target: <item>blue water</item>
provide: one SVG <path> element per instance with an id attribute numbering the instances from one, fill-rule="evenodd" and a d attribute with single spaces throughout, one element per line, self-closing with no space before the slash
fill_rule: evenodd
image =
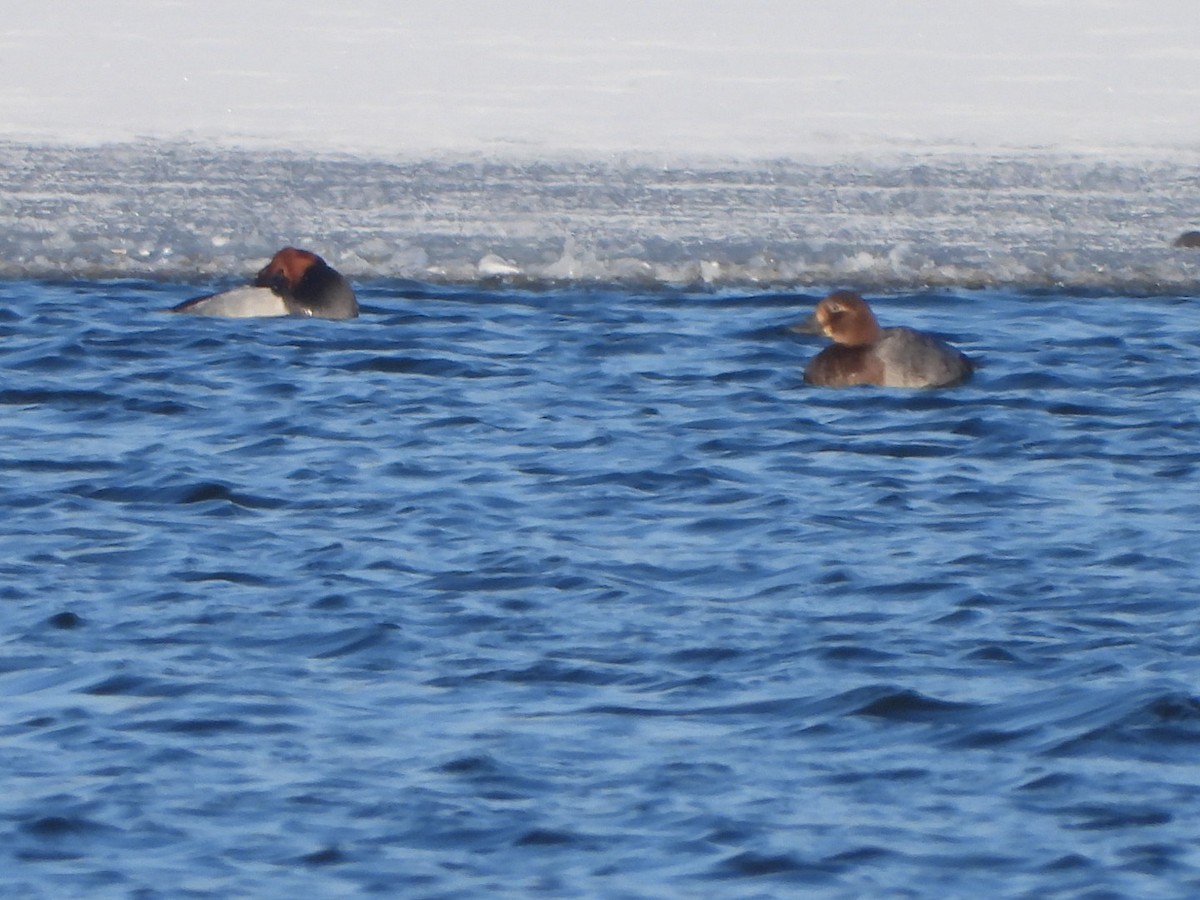
<path id="1" fill-rule="evenodd" d="M 207 320 L 158 314 L 198 287 L 137 281 L 0 281 L 1 583 L 0 895 L 17 897 L 398 896 L 431 897 L 1182 897 L 1200 893 L 1200 660 L 1194 579 L 1200 526 L 1200 306 L 1185 296 L 953 290 L 872 296 L 881 320 L 936 330 L 982 364 L 969 386 L 938 392 L 810 389 L 799 373 L 820 342 L 785 331 L 822 293 L 439 286 L 395 280 L 359 284 L 365 314 L 356 322 Z"/>

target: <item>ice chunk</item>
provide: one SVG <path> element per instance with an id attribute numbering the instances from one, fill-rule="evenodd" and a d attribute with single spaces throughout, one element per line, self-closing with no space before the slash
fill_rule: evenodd
<path id="1" fill-rule="evenodd" d="M 517 275 L 521 273 L 521 268 L 512 261 L 504 258 L 494 253 L 486 253 L 477 264 L 477 269 L 480 277 L 499 277 Z"/>

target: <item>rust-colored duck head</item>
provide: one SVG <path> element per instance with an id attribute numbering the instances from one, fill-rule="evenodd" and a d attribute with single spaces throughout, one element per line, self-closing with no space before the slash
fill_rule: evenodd
<path id="1" fill-rule="evenodd" d="M 255 286 L 269 288 L 281 297 L 292 315 L 340 319 L 352 318 L 358 315 L 358 305 L 353 291 L 348 282 L 319 256 L 311 252 L 291 247 L 285 247 L 276 253 L 256 276 Z"/>
<path id="2" fill-rule="evenodd" d="M 874 345 L 883 336 L 883 331 L 869 306 L 861 296 L 854 292 L 840 289 L 820 301 L 813 315 L 794 329 L 799 332 L 825 335 L 838 344 L 854 347 Z"/>

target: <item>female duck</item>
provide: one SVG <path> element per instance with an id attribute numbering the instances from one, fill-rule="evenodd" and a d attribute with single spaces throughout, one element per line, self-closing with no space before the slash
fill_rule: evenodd
<path id="1" fill-rule="evenodd" d="M 881 328 L 867 303 L 855 292 L 838 290 L 820 302 L 811 318 L 793 329 L 805 333 L 823 334 L 835 341 L 810 361 L 804 375 L 806 382 L 814 385 L 836 387 L 859 385 L 911 388 L 944 387 L 962 383 L 970 377 L 973 366 L 966 356 L 933 336 L 904 327 Z"/>
<path id="2" fill-rule="evenodd" d="M 344 277 L 317 255 L 308 251 L 287 247 L 276 253 L 265 267 L 258 273 L 253 285 L 191 299 L 171 308 L 172 312 L 229 317 L 298 316 L 334 319 L 348 319 L 358 316 L 358 307 L 354 291 Z"/>

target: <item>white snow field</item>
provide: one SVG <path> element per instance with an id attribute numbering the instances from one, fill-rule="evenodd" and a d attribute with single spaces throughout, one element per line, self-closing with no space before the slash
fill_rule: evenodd
<path id="1" fill-rule="evenodd" d="M 343 0 L 210 0 L 203 4 L 166 0 L 57 1 L 9 0 L 0 27 L 0 136 L 80 141 L 164 138 L 423 155 L 436 151 L 630 152 L 760 157 L 906 146 L 1049 147 L 1060 149 L 1196 147 L 1200 84 L 1200 17 L 1188 0 L 998 0 L 985 4 L 945 0 L 766 0 L 736 3 L 713 0 L 507 0 Z"/>
<path id="2" fill-rule="evenodd" d="M 737 4 L 707 0 L 514 1 L 354 0 L 337 4 L 274 0 L 55 2 L 12 0 L 0 23 L 0 275 L 242 275 L 282 243 L 305 243 L 354 276 L 592 278 L 677 282 L 846 283 L 873 286 L 1006 283 L 1187 289 L 1195 283 L 1194 252 L 1170 249 L 1171 239 L 1200 220 L 1200 18 L 1185 0 L 920 0 L 767 0 Z"/>

